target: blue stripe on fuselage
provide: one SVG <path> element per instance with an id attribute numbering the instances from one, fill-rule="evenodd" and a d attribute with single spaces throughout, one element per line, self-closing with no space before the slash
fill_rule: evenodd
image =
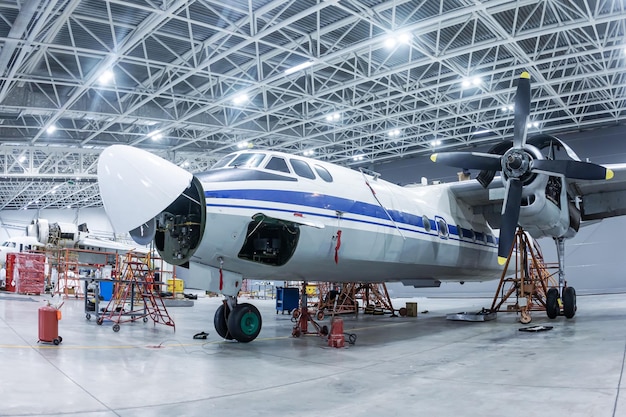
<path id="1" fill-rule="evenodd" d="M 233 199 L 270 202 L 296 205 L 314 208 L 337 211 L 347 214 L 359 215 L 388 221 L 390 216 L 394 222 L 417 227 L 424 229 L 423 217 L 395 210 L 384 210 L 381 206 L 360 201 L 327 195 L 294 191 L 251 189 L 237 189 L 233 190 L 225 190 L 205 191 L 205 197 L 212 199 Z M 464 234 L 472 233 L 469 229 L 461 228 L 461 230 L 455 225 L 448 225 L 449 233 L 460 237 Z M 376 225 L 395 227 L 383 223 L 353 219 L 351 220 Z M 223 205 L 229 207 L 249 208 L 262 210 L 267 208 L 263 207 L 230 205 Z M 333 218 L 337 216 L 323 215 L 317 213 L 302 213 L 310 215 Z M 435 220 L 429 219 L 431 230 L 436 230 Z M 416 231 L 410 229 L 400 228 L 407 231 Z M 217 204 L 206 204 L 210 206 L 217 206 Z M 484 244 L 479 240 L 476 244 Z"/>

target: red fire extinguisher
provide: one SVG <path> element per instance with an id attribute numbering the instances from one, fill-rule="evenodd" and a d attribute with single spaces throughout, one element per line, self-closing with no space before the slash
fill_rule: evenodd
<path id="1" fill-rule="evenodd" d="M 58 333 L 58 323 L 61 319 L 61 313 L 60 308 L 63 303 L 57 307 L 53 306 L 48 302 L 48 305 L 38 308 L 39 328 L 39 342 L 47 342 L 56 345 L 60 344 L 62 342 L 62 338 Z"/>

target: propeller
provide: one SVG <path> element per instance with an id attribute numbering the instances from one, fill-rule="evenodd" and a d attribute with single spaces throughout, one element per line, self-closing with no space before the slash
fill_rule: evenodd
<path id="1" fill-rule="evenodd" d="M 506 182 L 505 197 L 501 213 L 502 217 L 498 251 L 498 261 L 501 266 L 505 263 L 515 240 L 515 232 L 518 224 L 521 207 L 523 186 L 527 180 L 537 173 L 562 176 L 568 178 L 590 180 L 601 180 L 610 179 L 614 176 L 611 170 L 596 164 L 575 160 L 536 159 L 531 152 L 525 149 L 527 136 L 527 123 L 530 112 L 530 76 L 528 72 L 523 72 L 519 77 L 515 98 L 514 131 L 512 144 L 504 154 L 473 152 L 454 152 L 438 153 L 431 155 L 431 160 L 451 166 L 468 169 L 478 169 L 486 172 L 501 171 Z M 575 154 L 568 152 L 570 156 Z"/>

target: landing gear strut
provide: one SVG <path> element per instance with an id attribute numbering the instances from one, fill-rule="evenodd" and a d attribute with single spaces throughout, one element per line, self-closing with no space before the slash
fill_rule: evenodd
<path id="1" fill-rule="evenodd" d="M 574 317 L 577 309 L 576 302 L 576 293 L 574 287 L 568 287 L 565 279 L 564 268 L 564 258 L 565 254 L 564 243 L 564 238 L 555 238 L 555 242 L 557 246 L 558 265 L 559 288 L 552 288 L 548 291 L 546 299 L 546 311 L 549 318 L 554 319 L 560 314 L 564 315 L 566 318 L 570 319 Z M 559 293 L 561 294 L 559 299 Z"/>
<path id="2" fill-rule="evenodd" d="M 240 342 L 247 343 L 252 341 L 259 335 L 262 325 L 262 320 L 261 315 L 257 308 L 253 305 L 248 303 L 237 304 L 237 297 L 228 296 L 217 310 L 214 317 L 214 325 L 217 333 L 223 338 L 229 340 L 235 339 Z"/>

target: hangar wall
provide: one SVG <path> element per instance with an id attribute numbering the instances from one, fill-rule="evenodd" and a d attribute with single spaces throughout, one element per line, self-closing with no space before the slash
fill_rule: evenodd
<path id="1" fill-rule="evenodd" d="M 576 288 L 578 294 L 621 292 L 626 292 L 626 258 L 622 254 L 626 244 L 626 216 L 608 219 L 582 227 L 576 238 L 566 241 L 566 277 L 568 284 Z M 626 163 L 626 126 L 616 126 L 615 127 L 561 135 L 558 136 L 571 147 L 581 159 L 602 164 Z M 421 177 L 427 177 L 429 181 L 438 180 L 445 182 L 457 181 L 457 169 L 432 163 L 427 155 L 414 158 L 401 160 L 371 167 L 375 171 L 381 173 L 383 179 L 403 185 L 408 183 L 419 182 Z M 463 295 L 476 294 L 493 296 L 498 283 L 491 282 L 487 283 L 448 284 L 439 289 L 418 290 L 419 295 Z M 539 240 L 546 262 L 556 262 L 557 258 L 555 245 L 552 240 L 543 238 Z M 408 290 L 395 285 L 390 288 L 395 295 L 405 294 Z M 472 171 L 472 178 L 478 173 Z"/>

